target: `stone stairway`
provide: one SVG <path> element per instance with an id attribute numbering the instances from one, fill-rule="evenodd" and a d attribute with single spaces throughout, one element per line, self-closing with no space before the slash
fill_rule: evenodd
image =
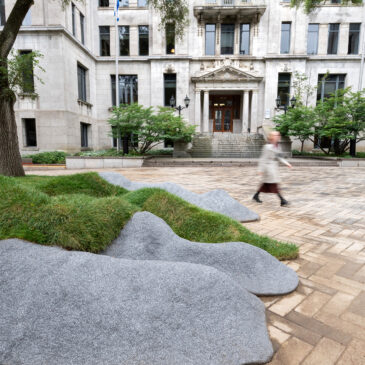
<path id="1" fill-rule="evenodd" d="M 242 134 L 220 133 L 215 133 L 213 134 L 200 134 L 195 137 L 192 144 L 191 155 L 193 157 L 227 158 L 259 158 L 262 147 L 265 143 L 264 137 L 260 134 Z"/>

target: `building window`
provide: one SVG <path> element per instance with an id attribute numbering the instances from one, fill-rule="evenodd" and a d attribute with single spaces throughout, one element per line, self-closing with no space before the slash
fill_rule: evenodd
<path id="1" fill-rule="evenodd" d="M 86 102 L 87 100 L 86 77 L 87 69 L 82 66 L 79 64 L 77 65 L 78 83 L 78 99 L 83 101 Z"/>
<path id="2" fill-rule="evenodd" d="M 171 74 L 164 74 L 164 106 L 170 107 L 170 100 L 172 96 L 173 96 L 176 101 L 176 74 L 175 74 L 169 73 Z"/>
<path id="3" fill-rule="evenodd" d="M 119 40 L 120 52 L 120 56 L 129 56 L 130 42 L 129 30 L 129 26 L 119 26 Z"/>
<path id="4" fill-rule="evenodd" d="M 129 0 L 120 0 L 120 6 L 123 7 L 129 7 Z"/>
<path id="5" fill-rule="evenodd" d="M 30 55 L 32 51 L 30 50 L 20 50 L 19 53 L 22 56 L 24 56 L 24 62 L 25 60 L 24 66 L 25 66 L 22 72 L 22 91 L 25 93 L 33 93 L 35 89 L 34 86 L 33 62 L 31 55 Z"/>
<path id="6" fill-rule="evenodd" d="M 76 33 L 75 15 L 76 9 L 76 8 L 74 4 L 72 3 L 71 2 L 72 10 L 72 33 L 75 37 Z"/>
<path id="7" fill-rule="evenodd" d="M 36 125 L 36 120 L 33 118 L 25 118 L 21 121 L 23 121 L 23 126 L 24 146 L 27 147 L 35 147 L 37 146 Z"/>
<path id="8" fill-rule="evenodd" d="M 291 30 L 291 22 L 282 22 L 281 29 L 281 40 L 280 53 L 283 54 L 289 54 L 290 50 Z"/>
<path id="9" fill-rule="evenodd" d="M 110 56 L 110 27 L 108 26 L 101 26 L 99 27 L 100 41 L 100 55 L 103 56 Z"/>
<path id="10" fill-rule="evenodd" d="M 289 73 L 279 73 L 278 78 L 278 95 L 280 98 L 281 102 L 281 106 L 287 105 L 288 106 L 289 105 L 290 91 L 291 74 Z"/>
<path id="11" fill-rule="evenodd" d="M 336 93 L 336 91 L 340 89 L 344 89 L 345 85 L 345 74 L 333 74 L 327 75 L 323 74 L 319 74 L 318 77 L 317 100 L 317 102 L 321 100 L 322 101 L 326 98 L 327 98 L 332 94 Z"/>
<path id="12" fill-rule="evenodd" d="M 80 124 L 81 140 L 81 146 L 82 148 L 86 148 L 89 147 L 89 141 L 88 143 L 89 138 L 88 133 L 89 135 L 90 124 L 85 123 L 81 122 Z"/>
<path id="13" fill-rule="evenodd" d="M 331 0 L 331 4 L 341 4 L 341 0 Z"/>
<path id="14" fill-rule="evenodd" d="M 99 7 L 109 7 L 109 0 L 99 0 Z"/>
<path id="15" fill-rule="evenodd" d="M 205 54 L 208 55 L 215 55 L 215 40 L 216 36 L 215 35 L 216 29 L 216 25 L 214 24 L 206 24 L 205 29 Z"/>
<path id="16" fill-rule="evenodd" d="M 173 23 L 170 23 L 166 24 L 166 54 L 175 54 L 175 24 Z"/>
<path id="17" fill-rule="evenodd" d="M 85 24 L 85 19 L 84 15 L 80 12 L 80 23 L 81 39 L 81 43 L 84 44 L 85 44 L 85 28 L 84 30 Z"/>
<path id="18" fill-rule="evenodd" d="M 221 24 L 221 54 L 233 54 L 234 46 L 234 28 L 235 28 L 234 24 Z"/>
<path id="19" fill-rule="evenodd" d="M 0 26 L 6 25 L 5 24 L 5 0 L 0 0 Z"/>
<path id="20" fill-rule="evenodd" d="M 25 26 L 30 26 L 32 25 L 31 16 L 31 8 L 30 8 L 27 13 L 24 19 L 23 20 L 22 25 Z"/>
<path id="21" fill-rule="evenodd" d="M 338 42 L 339 34 L 339 30 L 340 24 L 336 23 L 331 23 L 333 24 L 329 24 L 328 46 L 327 53 L 328 54 L 337 54 Z"/>
<path id="22" fill-rule="evenodd" d="M 312 55 L 313 55 L 317 54 L 318 50 L 318 42 L 319 28 L 319 24 L 309 24 L 308 26 L 308 30 L 307 49 L 307 54 Z"/>
<path id="23" fill-rule="evenodd" d="M 348 54 L 358 54 L 359 52 L 359 46 L 360 32 L 361 24 L 359 23 L 350 23 L 349 34 Z"/>
<path id="24" fill-rule="evenodd" d="M 147 0 L 138 0 L 138 7 L 146 7 L 147 5 Z"/>
<path id="25" fill-rule="evenodd" d="M 138 102 L 138 79 L 137 75 L 119 75 L 119 104 L 129 104 Z M 112 102 L 112 105 L 115 107 L 116 103 L 115 76 L 116 75 L 111 75 Z"/>
<path id="26" fill-rule="evenodd" d="M 250 52 L 250 24 L 241 24 L 240 29 L 241 36 L 240 43 L 240 54 L 243 55 L 248 55 Z"/>
<path id="27" fill-rule="evenodd" d="M 144 56 L 148 55 L 149 53 L 149 27 L 145 25 L 141 25 L 143 26 L 139 26 L 139 55 Z"/>

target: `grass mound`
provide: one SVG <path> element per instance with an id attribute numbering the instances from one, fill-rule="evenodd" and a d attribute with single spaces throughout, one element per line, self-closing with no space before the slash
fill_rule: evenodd
<path id="1" fill-rule="evenodd" d="M 260 247 L 279 259 L 289 259 L 297 257 L 298 249 L 295 245 L 283 243 L 251 232 L 236 221 L 223 215 L 201 209 L 163 190 L 154 188 L 146 188 L 131 192 L 108 183 L 96 173 L 87 173 L 66 176 L 52 177 L 30 176 L 15 178 L 0 176 L 0 239 L 19 238 L 48 245 L 58 245 L 64 248 L 92 252 L 96 253 L 106 248 L 118 235 L 123 227 L 135 212 L 142 210 L 148 211 L 165 220 L 178 236 L 192 241 L 213 243 L 233 241 L 242 241 Z"/>
<path id="2" fill-rule="evenodd" d="M 143 210 L 148 211 L 162 218 L 173 230 L 179 236 L 192 241 L 212 243 L 238 241 L 246 242 L 263 249 L 279 259 L 292 259 L 298 257 L 298 247 L 293 244 L 283 243 L 270 238 L 253 233 L 236 221 L 223 215 L 201 209 L 161 189 L 145 188 L 126 194 L 123 198 L 133 204 L 137 205 Z"/>
<path id="3" fill-rule="evenodd" d="M 118 235 L 121 229 L 130 218 L 138 209 L 119 196 L 97 198 L 83 194 L 61 195 L 52 197 L 32 187 L 23 185 L 14 179 L 0 176 L 0 239 L 13 238 L 18 238 L 49 245 L 58 245 L 64 248 L 92 252 L 98 252 L 108 246 Z"/>
<path id="4" fill-rule="evenodd" d="M 17 178 L 17 181 L 23 185 L 27 185 L 36 189 L 50 196 L 69 194 L 84 194 L 95 197 L 100 197 L 117 196 L 125 194 L 127 190 L 121 187 L 116 186 L 109 183 L 103 179 L 96 173 L 91 172 L 87 173 L 53 177 L 51 176 L 34 176 L 30 175 L 25 177 Z"/>

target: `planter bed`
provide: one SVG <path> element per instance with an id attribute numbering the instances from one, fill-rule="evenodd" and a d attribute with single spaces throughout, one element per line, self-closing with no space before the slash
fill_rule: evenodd
<path id="1" fill-rule="evenodd" d="M 306 159 L 325 160 L 336 161 L 338 166 L 341 167 L 365 167 L 365 158 L 345 158 L 329 156 L 309 156 L 293 155 L 293 158 L 302 159 Z"/>
<path id="2" fill-rule="evenodd" d="M 149 156 L 123 157 L 114 157 L 116 156 L 108 157 L 81 156 L 71 156 L 66 158 L 66 169 L 87 169 L 120 168 L 135 168 L 142 167 L 144 160 L 150 158 Z"/>

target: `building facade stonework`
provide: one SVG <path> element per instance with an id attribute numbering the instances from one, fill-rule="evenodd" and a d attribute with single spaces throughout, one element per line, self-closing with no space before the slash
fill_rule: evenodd
<path id="1" fill-rule="evenodd" d="M 365 87 L 365 76 L 359 85 L 364 38 L 365 5 L 342 6 L 336 1 L 329 1 L 308 16 L 301 9 L 291 8 L 288 1 L 270 0 L 188 0 L 190 23 L 182 40 L 174 38 L 173 27 L 160 31 L 158 14 L 146 5 L 145 0 L 123 0 L 119 12 L 119 91 L 121 103 L 137 102 L 146 106 L 168 105 L 172 95 L 178 104 L 183 105 L 185 96 L 190 97 L 190 106 L 182 111 L 182 116 L 190 123 L 195 125 L 198 135 L 195 155 L 234 156 L 245 156 L 244 149 L 260 140 L 260 136 L 271 126 L 273 117 L 282 112 L 276 108 L 276 99 L 279 95 L 282 105 L 287 104 L 293 94 L 292 82 L 296 71 L 307 75 L 312 85 L 319 85 L 318 90 L 309 97 L 308 103 L 314 106 L 317 101 L 339 88 L 351 86 L 354 91 Z M 23 23 L 14 48 L 20 51 L 38 50 L 43 56 L 39 62 L 46 72 L 35 71 L 43 81 L 34 80 L 34 89 L 19 94 L 15 106 L 21 154 L 39 151 L 63 150 L 73 152 L 83 149 L 107 149 L 113 146 L 108 119 L 111 107 L 115 102 L 115 51 L 114 0 L 74 1 L 63 9 L 58 1 L 39 0 L 35 2 Z M 14 0 L 0 0 L 1 22 L 6 21 L 14 4 Z M 306 149 L 310 150 L 314 147 L 312 143 L 306 143 Z M 199 146 L 199 141 L 204 141 L 206 148 Z M 225 146 L 220 155 L 218 145 Z M 325 82 L 320 81 L 324 75 L 328 76 Z M 294 141 L 294 149 L 300 145 Z"/>

